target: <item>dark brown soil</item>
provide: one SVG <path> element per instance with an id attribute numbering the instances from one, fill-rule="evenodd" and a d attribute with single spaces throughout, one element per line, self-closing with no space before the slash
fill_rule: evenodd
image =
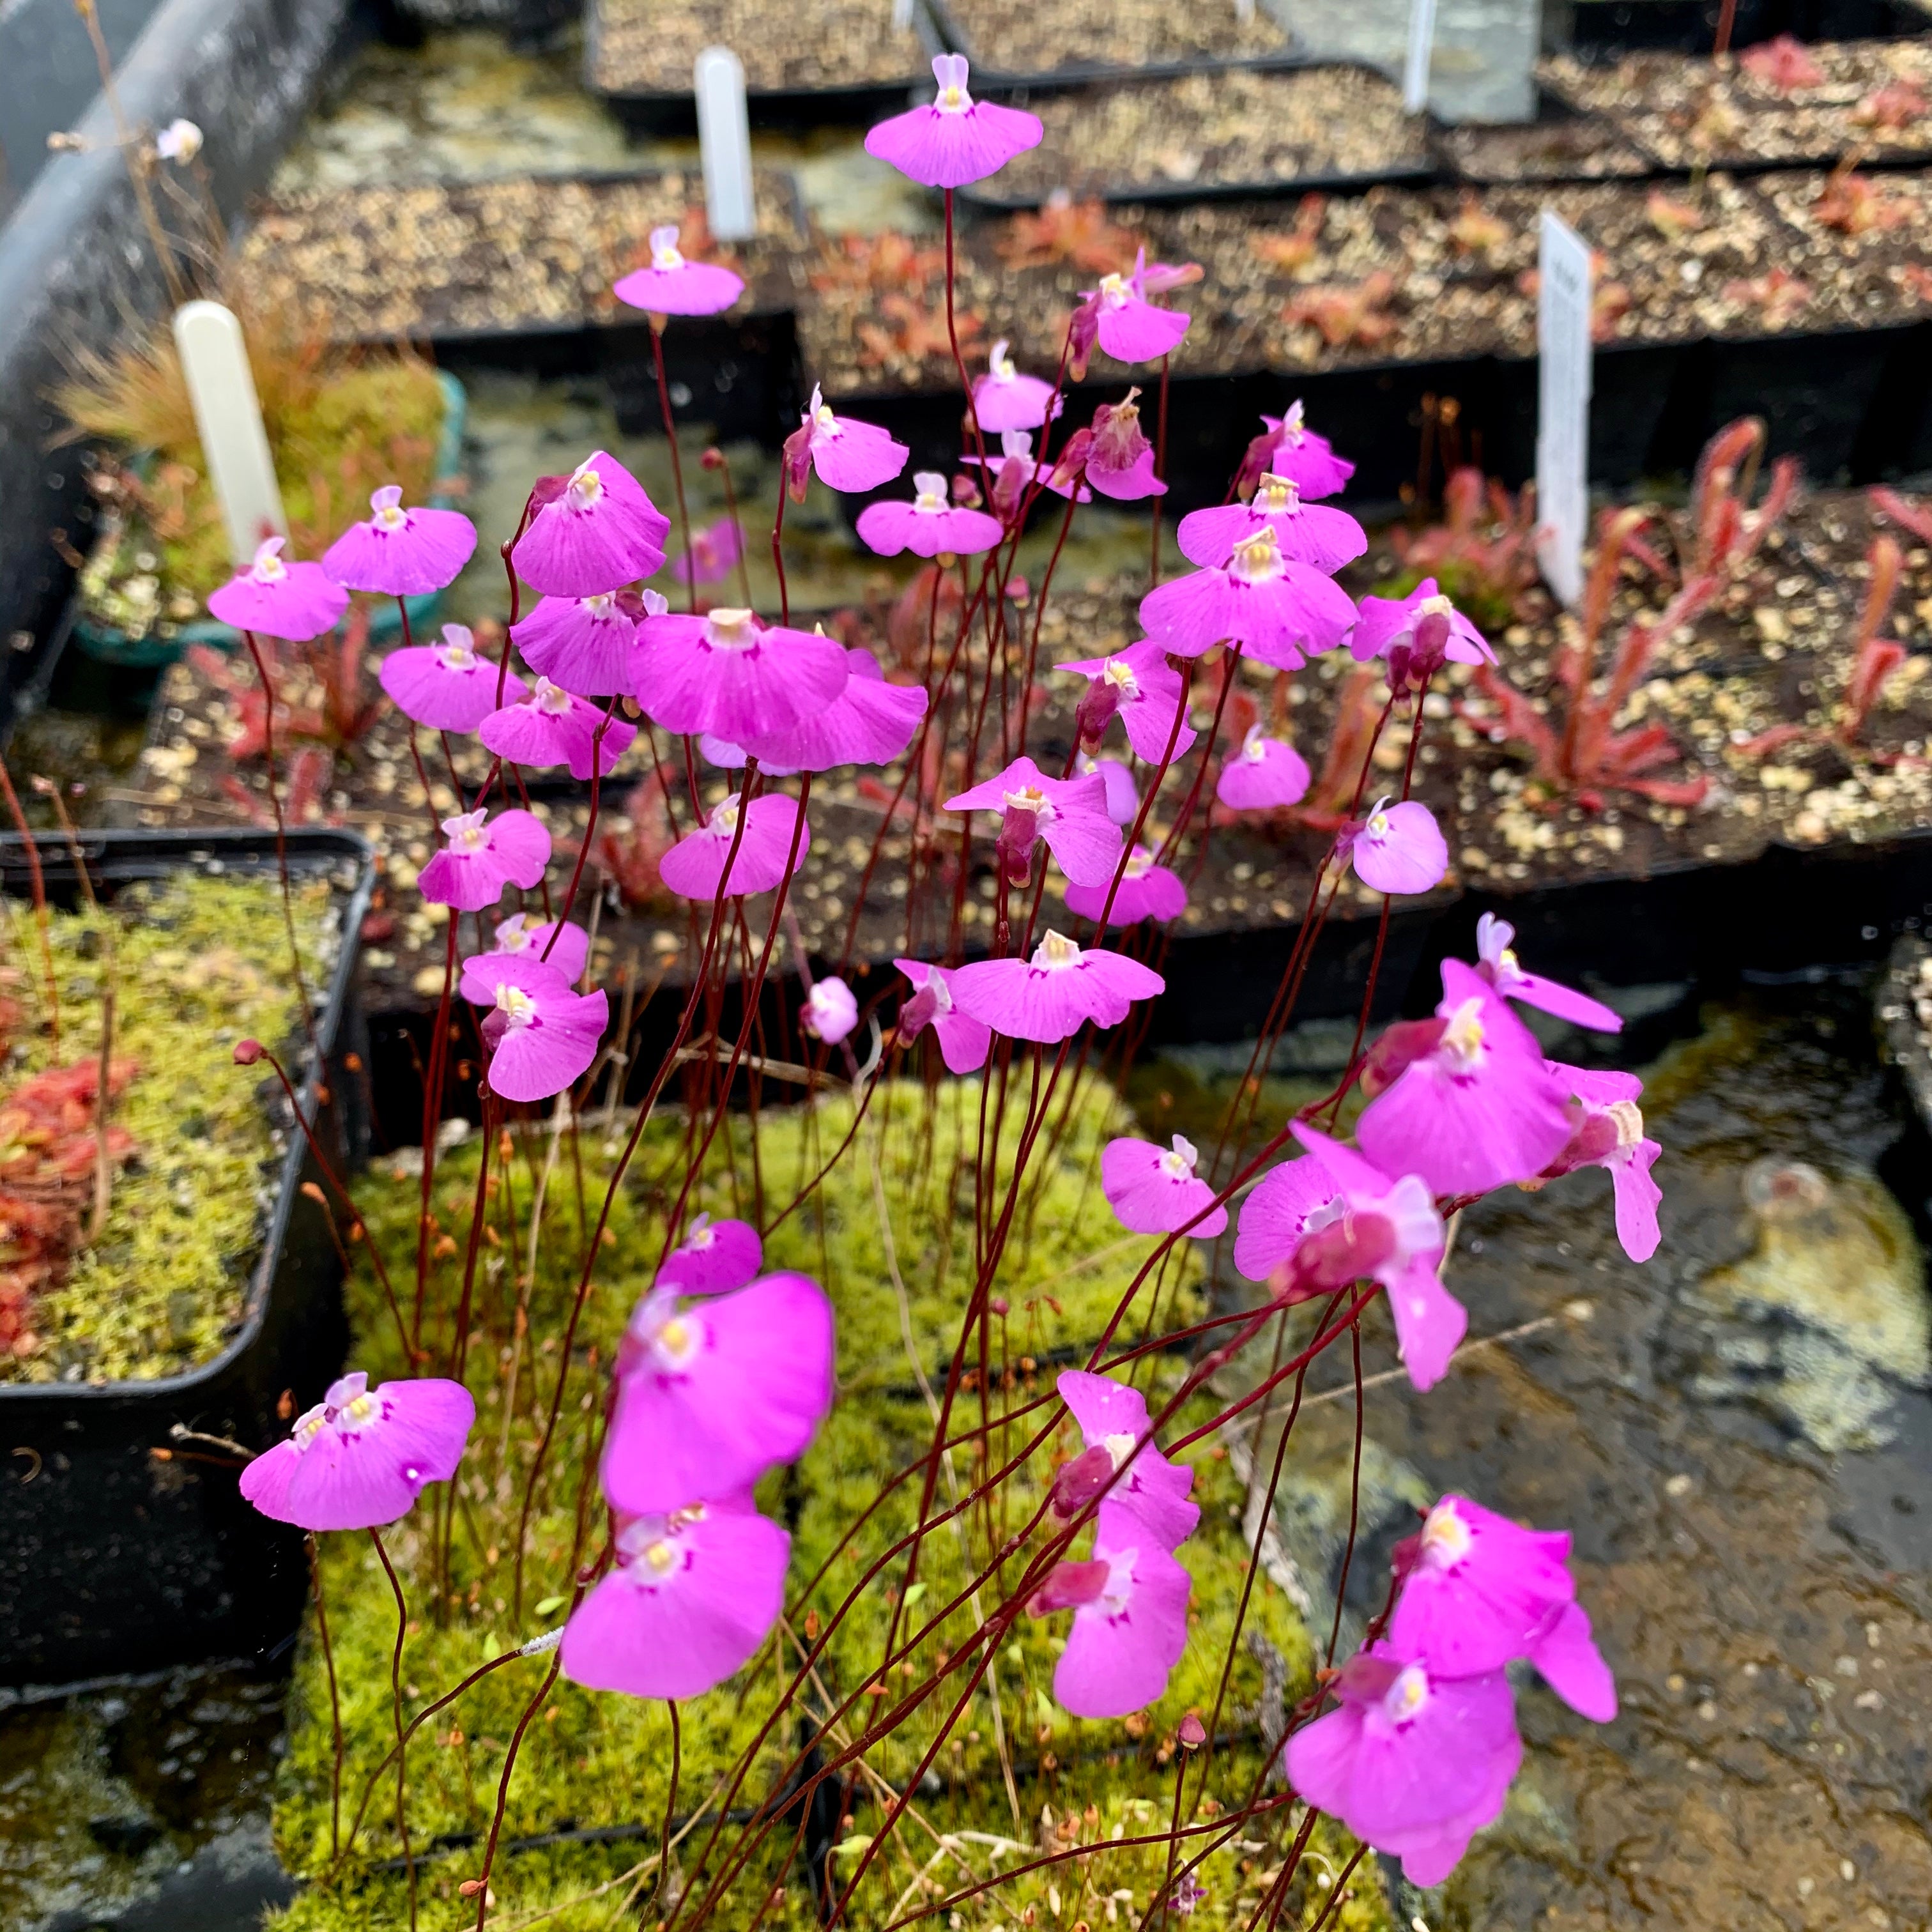
<path id="1" fill-rule="evenodd" d="M 803 0 L 777 8 L 757 0 L 598 0 L 586 11 L 587 73 L 590 85 L 601 92 L 620 95 L 657 93 L 691 95 L 695 56 L 708 46 L 731 47 L 743 64 L 748 92 L 844 88 L 904 80 L 908 87 L 926 77 L 927 63 L 917 32 L 892 31 L 892 0 Z"/>
<path id="2" fill-rule="evenodd" d="M 976 65 L 1004 75 L 1045 74 L 1061 68 L 1135 68 L 1214 58 L 1226 58 L 1283 53 L 1289 50 L 1286 34 L 1258 4 L 1245 23 L 1230 0 L 1190 7 L 1174 5 L 1171 0 L 942 0 L 936 8 L 944 32 L 950 22 Z"/>

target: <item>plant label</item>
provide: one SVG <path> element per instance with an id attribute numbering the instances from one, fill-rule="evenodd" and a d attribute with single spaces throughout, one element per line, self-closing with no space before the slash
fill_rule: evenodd
<path id="1" fill-rule="evenodd" d="M 214 301 L 196 300 L 184 304 L 174 315 L 172 328 L 208 473 L 222 513 L 232 560 L 238 568 L 249 564 L 265 537 L 287 534 L 287 524 L 240 322 L 231 310 Z"/>
<path id="2" fill-rule="evenodd" d="M 746 88 L 742 63 L 730 49 L 715 45 L 699 52 L 694 64 L 694 85 L 708 222 L 712 237 L 722 242 L 749 239 L 756 230 Z"/>
<path id="3" fill-rule="evenodd" d="M 903 34 L 911 30 L 913 22 L 913 0 L 892 0 L 891 29 L 896 34 Z"/>
<path id="4" fill-rule="evenodd" d="M 1436 0 L 1411 0 L 1408 32 L 1403 72 L 1403 105 L 1406 113 L 1417 114 L 1423 112 L 1427 104 L 1430 70 L 1436 15 Z"/>
<path id="5" fill-rule="evenodd" d="M 1544 578 L 1565 605 L 1574 604 L 1582 589 L 1582 550 L 1587 532 L 1588 420 L 1592 377 L 1592 269 L 1588 246 L 1553 210 L 1545 206 L 1540 218 L 1538 328 L 1539 410 L 1536 460 L 1537 554 Z"/>

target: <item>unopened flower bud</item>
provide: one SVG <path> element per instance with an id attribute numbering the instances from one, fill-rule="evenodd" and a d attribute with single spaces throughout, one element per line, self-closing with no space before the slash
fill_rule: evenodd
<path id="1" fill-rule="evenodd" d="M 265 1049 L 258 1041 L 251 1037 L 237 1042 L 233 1050 L 233 1061 L 236 1065 L 248 1066 L 256 1064 L 265 1057 Z"/>
<path id="2" fill-rule="evenodd" d="M 708 472 L 716 472 L 723 470 L 726 460 L 723 451 L 715 446 L 706 448 L 700 457 L 700 466 Z"/>
<path id="3" fill-rule="evenodd" d="M 958 473 L 952 477 L 950 487 L 952 500 L 956 506 L 964 508 L 977 508 L 982 501 L 982 494 L 976 482 L 963 473 Z"/>
<path id="4" fill-rule="evenodd" d="M 990 1300 L 989 1306 L 991 1312 L 995 1316 L 1002 1318 L 1005 1318 L 1010 1312 L 1010 1304 L 1006 1297 L 995 1296 Z"/>
<path id="5" fill-rule="evenodd" d="M 1207 1735 L 1205 1728 L 1197 1712 L 1191 1708 L 1184 1716 L 1178 1728 L 1178 1739 L 1182 1748 L 1190 1751 L 1199 1749 L 1205 1743 Z"/>

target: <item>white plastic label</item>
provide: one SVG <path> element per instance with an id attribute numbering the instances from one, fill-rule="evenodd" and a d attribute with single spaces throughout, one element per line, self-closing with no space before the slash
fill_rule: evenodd
<path id="1" fill-rule="evenodd" d="M 744 71 L 736 56 L 728 48 L 714 45 L 700 52 L 694 64 L 694 87 L 709 224 L 712 237 L 722 242 L 752 238 L 756 230 Z"/>
<path id="2" fill-rule="evenodd" d="M 1538 315 L 1539 404 L 1536 474 L 1538 560 L 1545 579 L 1566 606 L 1575 604 L 1582 590 L 1582 551 L 1587 533 L 1589 406 L 1592 382 L 1592 271 L 1588 246 L 1553 210 L 1544 208 L 1540 224 Z"/>
<path id="3" fill-rule="evenodd" d="M 209 476 L 224 517 L 232 562 L 238 567 L 250 562 L 266 536 L 286 533 L 288 527 L 241 326 L 233 312 L 213 300 L 195 300 L 177 310 L 172 324 Z"/>
<path id="4" fill-rule="evenodd" d="M 1403 104 L 1405 112 L 1412 114 L 1422 112 L 1427 104 L 1437 7 L 1436 0 L 1411 0 L 1409 26 L 1403 74 Z"/>
<path id="5" fill-rule="evenodd" d="M 911 30 L 913 22 L 913 0 L 892 0 L 891 29 L 896 34 L 903 34 Z"/>

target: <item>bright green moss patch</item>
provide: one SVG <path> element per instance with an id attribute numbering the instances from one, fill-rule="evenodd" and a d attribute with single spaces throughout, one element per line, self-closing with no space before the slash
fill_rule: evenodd
<path id="1" fill-rule="evenodd" d="M 14 1003 L 22 1010 L 0 1076 L 0 1098 L 50 1067 L 92 1066 L 100 1055 L 106 988 L 112 982 L 114 1060 L 133 1062 L 132 1077 L 112 1105 L 111 1124 L 132 1137 L 133 1154 L 116 1174 L 100 1238 L 77 1252 L 63 1282 L 30 1305 L 31 1353 L 0 1359 L 0 1376 L 10 1380 L 110 1382 L 176 1373 L 216 1355 L 240 1319 L 278 1152 L 260 1090 L 261 1074 L 233 1066 L 234 1043 L 250 1035 L 278 1046 L 297 1038 L 302 1019 L 277 879 L 178 872 L 160 883 L 130 885 L 104 909 L 50 913 L 49 935 L 60 1011 L 58 1048 L 42 1015 L 45 985 L 32 907 L 10 898 L 5 905 Z M 293 907 L 310 988 L 326 984 L 335 940 L 328 884 L 296 882 Z M 0 1127 L 0 1163 L 7 1160 L 6 1130 Z"/>
<path id="2" fill-rule="evenodd" d="M 799 1268 L 823 1281 L 837 1311 L 838 1399 L 806 1456 L 764 1480 L 759 1502 L 794 1535 L 785 1618 L 739 1678 L 681 1706 L 675 1885 L 710 1885 L 747 1844 L 746 1814 L 778 1791 L 806 1732 L 850 1700 L 834 1735 L 850 1740 L 886 1706 L 961 1655 L 1025 1567 L 1029 1540 L 970 1602 L 939 1617 L 997 1546 L 1027 1528 L 1054 1466 L 1078 1445 L 1059 1427 L 989 1506 L 928 1530 L 904 1603 L 903 1555 L 861 1586 L 875 1558 L 915 1524 L 932 1420 L 920 1372 L 937 1396 L 975 1278 L 976 1228 L 1004 1202 L 976 1202 L 971 1174 L 981 1133 L 978 1083 L 882 1088 L 827 1178 L 767 1239 L 767 1266 Z M 1196 1579 L 1190 1646 L 1160 1704 L 1126 1721 L 1078 1721 L 1051 1697 L 1067 1618 L 1018 1622 L 944 1742 L 940 1722 L 968 1682 L 962 1669 L 867 1752 L 844 1789 L 836 1874 L 848 1878 L 890 1802 L 928 1761 L 912 1807 L 867 1872 L 851 1923 L 872 1927 L 1060 1845 L 1096 1848 L 958 1906 L 957 1926 L 1135 1924 L 1164 1877 L 1166 1852 L 1112 1842 L 1164 1830 L 1173 1800 L 1174 1728 L 1189 1707 L 1213 1708 L 1246 1562 L 1240 1486 L 1226 1456 L 1206 1440 L 1190 1448 L 1203 1522 L 1180 1555 Z M 516 1536 L 533 1448 L 556 1390 L 557 1336 L 580 1279 L 582 1233 L 602 1199 L 610 1150 L 585 1136 L 582 1222 L 570 1146 L 533 1123 L 499 1142 L 464 1368 L 479 1413 L 463 1472 L 386 1535 L 410 1607 L 402 1671 L 406 1718 L 484 1663 L 556 1623 L 568 1604 L 572 1562 L 598 1555 L 605 1526 L 590 1472 L 610 1360 L 629 1310 L 656 1265 L 667 1202 L 682 1172 L 683 1122 L 654 1121 L 616 1202 L 524 1546 L 522 1610 L 517 1609 Z M 580 1929 L 654 1922 L 656 1839 L 670 1796 L 670 1727 L 664 1706 L 558 1682 L 528 1727 L 509 1789 L 490 1924 Z M 976 1482 L 985 1453 L 1004 1463 L 1051 1417 L 1053 1363 L 1079 1357 L 1114 1316 L 1154 1242 L 1123 1235 L 1098 1188 L 1099 1149 L 1128 1123 L 1107 1089 L 1090 1084 L 1030 1162 L 992 1292 L 1004 1300 L 986 1368 L 956 1400 L 940 1502 Z M 408 1923 L 393 1769 L 371 1781 L 394 1734 L 388 1669 L 396 1612 L 369 1538 L 323 1538 L 323 1577 L 349 1762 L 339 1827 L 332 1823 L 330 1694 L 313 1630 L 299 1665 L 276 1826 L 283 1858 L 310 1884 L 280 1923 L 286 1932 L 353 1932 Z M 508 1661 L 423 1725 L 411 1748 L 404 1801 L 412 1847 L 444 1846 L 418 1871 L 418 1922 L 428 1932 L 476 1922 L 459 1886 L 476 1872 L 509 1741 L 552 1660 Z M 755 1162 L 745 1119 L 729 1123 L 692 1204 L 769 1221 L 847 1141 L 854 1107 L 844 1098 L 762 1118 Z M 1308 1688 L 1314 1654 L 1286 1599 L 1259 1578 L 1223 1708 L 1253 1714 L 1207 1779 L 1214 1806 L 1240 1804 L 1263 1772 L 1258 1726 L 1270 1672 L 1292 1700 Z M 430 1372 L 448 1367 L 480 1151 L 473 1142 L 445 1156 L 434 1178 L 424 1336 Z M 766 1924 L 802 1929 L 817 1922 L 793 1822 L 766 1834 L 709 1922 L 741 1928 L 784 1886 Z M 1279 1865 L 1283 1829 L 1259 1821 L 1209 1860 L 1198 1926 L 1242 1925 Z M 406 1308 L 413 1300 L 418 1181 L 375 1173 L 357 1192 Z M 360 1364 L 382 1377 L 402 1367 L 393 1318 L 366 1269 L 352 1283 Z M 1156 1333 L 1199 1318 L 1205 1308 L 1191 1255 L 1160 1280 Z M 812 1642 L 829 1631 L 826 1648 L 734 1793 L 727 1785 Z M 1138 1373 L 1156 1408 L 1185 1373 L 1178 1354 L 1150 1354 Z M 1383 1923 L 1372 1876 L 1337 1922 L 1355 1932 Z M 876 1674 L 895 1610 L 917 1642 L 884 1679 Z M 1018 1093 L 988 1163 L 1004 1190 L 1022 1111 Z M 1119 1333 L 1138 1340 L 1159 1276 L 1135 1294 Z M 333 1857 L 366 1787 L 372 1795 L 353 1850 Z M 1174 1436 L 1211 1413 L 1196 1402 L 1175 1420 Z M 1316 1846 L 1337 1870 L 1348 1851 L 1325 1837 Z M 736 1813 L 705 1856 L 719 1806 Z M 1293 1895 L 1313 1898 L 1314 1861 Z"/>

